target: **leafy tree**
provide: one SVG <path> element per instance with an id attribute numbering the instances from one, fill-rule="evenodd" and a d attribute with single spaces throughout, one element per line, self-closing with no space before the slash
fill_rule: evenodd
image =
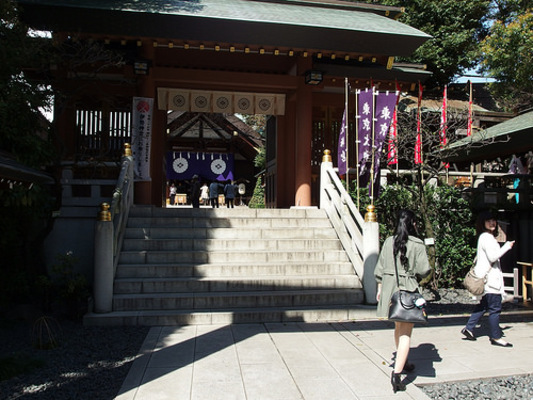
<path id="1" fill-rule="evenodd" d="M 12 0 L 0 0 L 0 68 L 0 149 L 8 152 L 15 156 L 18 161 L 30 166 L 37 168 L 50 162 L 54 157 L 53 148 L 47 140 L 43 140 L 37 133 L 47 131 L 46 123 L 39 109 L 49 109 L 51 102 L 51 92 L 46 87 L 22 70 L 29 71 L 36 75 L 46 70 L 49 64 L 52 52 L 50 41 L 42 38 L 29 36 L 27 27 L 20 22 Z"/>
<path id="2" fill-rule="evenodd" d="M 27 28 L 19 21 L 15 2 L 8 0 L 0 0 L 0 90 L 0 151 L 14 157 L 20 163 L 37 169 L 55 162 L 55 152 L 48 138 L 48 124 L 38 109 L 46 109 L 50 103 L 50 93 L 37 77 L 41 76 L 47 69 L 51 58 L 50 40 L 31 36 Z M 47 220 L 50 216 L 51 196 L 48 188 L 38 185 L 19 185 L 7 186 L 0 186 L 0 224 L 3 230 L 0 240 L 0 251 L 2 255 L 0 289 L 0 301 L 26 298 L 31 292 L 31 278 L 43 268 L 39 255 L 42 243 L 48 229 Z"/>
<path id="3" fill-rule="evenodd" d="M 498 19 L 492 24 L 489 35 L 481 43 L 482 62 L 481 70 L 497 80 L 489 86 L 492 94 L 499 102 L 502 108 L 511 111 L 530 108 L 533 104 L 533 10 L 532 1 L 503 1 L 499 2 L 495 14 Z"/>
<path id="4" fill-rule="evenodd" d="M 455 76 L 460 75 L 477 64 L 479 43 L 486 35 L 485 23 L 489 15 L 489 7 L 490 1 L 486 0 L 382 0 L 381 4 L 392 6 L 404 7 L 406 11 L 398 20 L 433 36 L 433 37 L 416 50 L 411 57 L 397 60 L 425 64 L 434 75 L 426 82 L 428 90 L 425 94 L 429 95 L 431 89 L 440 87 L 452 81 Z"/>

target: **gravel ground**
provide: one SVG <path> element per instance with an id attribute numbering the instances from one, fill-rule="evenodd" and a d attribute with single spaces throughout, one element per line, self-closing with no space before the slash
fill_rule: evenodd
<path id="1" fill-rule="evenodd" d="M 57 325 L 51 324 L 53 331 L 57 333 L 57 348 L 45 350 L 37 350 L 32 343 L 32 339 L 36 336 L 33 323 L 4 318 L 0 318 L 0 358 L 11 356 L 16 359 L 35 360 L 41 364 L 31 371 L 0 382 L 0 399 L 5 400 L 25 399 L 30 400 L 104 400 L 113 399 L 118 392 L 150 328 L 144 327 L 85 327 L 79 322 L 58 319 Z M 523 399 L 533 400 L 533 375 L 500 378 L 430 385 L 421 388 L 432 400 L 462 399 L 466 400 Z M 428 311 L 430 315 L 462 314 L 469 313 L 475 301 L 471 300 L 464 290 L 441 290 L 437 293 L 425 292 L 424 296 L 428 301 Z M 520 303 L 504 303 L 504 310 L 521 309 Z M 0 377 L 5 371 L 5 363 L 0 363 Z M 27 318 L 26 321 L 34 321 L 36 318 Z"/>
<path id="2" fill-rule="evenodd" d="M 26 322 L 1 320 L 0 325 L 0 357 L 12 356 L 16 359 L 37 360 L 43 365 L 34 370 L 0 382 L 0 399 L 5 400 L 23 399 L 56 400 L 100 400 L 113 399 L 117 394 L 148 332 L 148 327 L 83 327 L 81 322 L 62 320 L 58 323 L 58 328 L 53 328 L 58 334 L 57 339 L 58 345 L 55 349 L 38 350 L 32 345 L 33 325 Z M 0 373 L 5 370 L 5 364 L 0 363 Z"/>

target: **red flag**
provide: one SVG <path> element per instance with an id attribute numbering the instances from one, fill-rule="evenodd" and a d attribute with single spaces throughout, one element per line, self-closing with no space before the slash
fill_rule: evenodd
<path id="1" fill-rule="evenodd" d="M 390 128 L 389 132 L 388 151 L 388 165 L 398 164 L 398 159 L 396 143 L 397 137 L 397 107 L 395 107 Z"/>
<path id="2" fill-rule="evenodd" d="M 415 164 L 422 164 L 422 148 L 421 125 L 421 112 L 422 90 L 423 92 L 422 86 L 419 81 L 418 107 L 417 112 L 417 133 L 415 147 L 415 161 L 414 159 Z"/>
<path id="3" fill-rule="evenodd" d="M 469 89 L 469 101 L 468 116 L 467 135 L 467 136 L 471 136 L 472 132 L 472 82 L 470 81 L 468 81 Z"/>
<path id="4" fill-rule="evenodd" d="M 447 85 L 445 85 L 443 93 L 443 101 L 441 113 L 440 132 L 440 140 L 441 148 L 445 147 L 447 144 L 447 138 L 446 134 L 447 126 Z M 444 168 L 449 168 L 449 163 L 444 163 Z"/>

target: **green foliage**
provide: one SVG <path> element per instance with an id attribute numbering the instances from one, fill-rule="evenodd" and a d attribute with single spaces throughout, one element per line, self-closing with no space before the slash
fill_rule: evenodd
<path id="1" fill-rule="evenodd" d="M 251 208 L 265 208 L 265 197 L 264 188 L 262 184 L 262 179 L 260 178 L 258 179 L 257 179 L 253 194 L 251 199 L 248 205 L 250 209 Z"/>
<path id="2" fill-rule="evenodd" d="M 71 250 L 63 254 L 56 255 L 56 264 L 53 265 L 51 269 L 51 278 L 53 283 L 56 288 L 58 294 L 65 299 L 80 300 L 86 300 L 89 296 L 88 284 L 84 275 L 75 271 L 75 267 L 78 261 Z"/>
<path id="3" fill-rule="evenodd" d="M 450 288 L 459 287 L 464 276 L 470 267 L 475 254 L 475 232 L 472 214 L 469 203 L 463 198 L 460 190 L 454 187 L 443 185 L 436 186 L 426 185 L 423 193 L 427 206 L 426 215 L 422 215 L 423 211 L 420 206 L 418 189 L 414 186 L 405 186 L 397 184 L 385 186 L 375 204 L 378 220 L 380 224 L 380 238 L 382 242 L 394 233 L 397 211 L 405 208 L 413 210 L 418 217 L 419 236 L 424 239 L 427 235 L 423 225 L 424 220 L 430 221 L 435 241 L 435 270 L 432 285 L 437 288 Z M 363 195 L 362 199 L 368 197 Z"/>
<path id="4" fill-rule="evenodd" d="M 36 359 L 32 357 L 27 354 L 17 353 L 17 354 L 5 357 L 0 358 L 0 382 L 22 374 L 28 373 L 34 370 L 41 367 L 46 363 L 40 359 Z"/>
<path id="5" fill-rule="evenodd" d="M 406 11 L 399 20 L 432 36 L 433 37 L 415 51 L 413 55 L 402 61 L 406 61 L 425 64 L 434 75 L 425 84 L 429 89 L 439 87 L 452 81 L 455 76 L 477 65 L 479 41 L 486 35 L 485 22 L 489 14 L 490 1 L 486 0 L 384 0 L 379 3 L 386 5 L 404 7 Z M 366 2 L 374 2 L 370 0 Z"/>
<path id="6" fill-rule="evenodd" d="M 70 250 L 64 254 L 58 254 L 56 257 L 56 262 L 51 268 L 50 276 L 42 275 L 38 276 L 35 283 L 36 288 L 35 292 L 41 299 L 41 306 L 46 310 L 50 309 L 53 305 L 61 305 L 65 310 L 68 317 L 75 319 L 80 318 L 86 310 L 85 309 L 90 293 L 88 282 L 83 274 L 76 272 L 76 265 L 79 261 Z"/>
<path id="7" fill-rule="evenodd" d="M 20 22 L 12 1 L 0 0 L 0 57 L 1 61 L 0 68 L 0 150 L 7 151 L 15 156 L 17 160 L 29 166 L 38 168 L 54 159 L 54 150 L 50 143 L 37 134 L 47 131 L 46 123 L 38 109 L 49 109 L 52 94 L 43 83 L 45 72 L 54 56 L 54 52 L 51 40 L 37 37 L 31 37 L 28 33 L 28 29 Z"/>
<path id="8" fill-rule="evenodd" d="M 254 166 L 260 170 L 262 170 L 266 169 L 266 149 L 265 147 L 261 147 L 258 152 L 254 160 Z"/>
<path id="9" fill-rule="evenodd" d="M 32 36 L 18 18 L 17 2 L 9 0 L 0 0 L 0 81 L 0 152 L 5 152 L 13 156 L 15 160 L 27 166 L 39 169 L 53 165 L 56 159 L 56 153 L 49 137 L 49 126 L 39 110 L 49 110 L 51 99 L 51 93 L 46 83 L 48 79 L 47 72 L 56 54 L 50 39 Z M 0 224 L 3 230 L 0 240 L 0 252 L 2 256 L 0 287 L 0 303 L 5 304 L 10 301 L 27 301 L 32 294 L 33 278 L 45 268 L 40 258 L 42 242 L 48 230 L 51 212 L 53 205 L 49 189 L 34 183 L 32 186 L 26 185 L 2 186 L 0 193 Z"/>
<path id="10" fill-rule="evenodd" d="M 505 110 L 512 111 L 528 108 L 533 106 L 533 8 L 522 10 L 521 14 L 508 16 L 503 20 L 496 21 L 490 28 L 490 34 L 481 44 L 481 50 L 483 57 L 482 69 L 497 81 L 490 85 L 490 90 Z"/>

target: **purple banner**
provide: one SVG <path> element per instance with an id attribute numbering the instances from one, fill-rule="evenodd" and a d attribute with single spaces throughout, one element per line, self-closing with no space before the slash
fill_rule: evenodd
<path id="1" fill-rule="evenodd" d="M 166 174 L 168 180 L 184 180 L 191 179 L 194 175 L 198 175 L 201 180 L 218 181 L 234 180 L 234 159 L 233 154 L 223 153 L 208 153 L 186 152 L 167 152 L 166 159 Z"/>
<path id="2" fill-rule="evenodd" d="M 368 88 L 360 92 L 358 102 L 358 146 L 358 163 L 361 164 L 371 159 L 372 139 L 372 130 L 373 108 L 373 101 L 372 90 Z"/>
<path id="3" fill-rule="evenodd" d="M 337 163 L 338 169 L 338 175 L 343 175 L 346 173 L 348 160 L 346 158 L 346 149 L 347 151 L 346 142 L 346 126 L 347 112 L 345 108 L 343 115 L 341 128 L 339 136 L 337 155 L 338 157 Z"/>
<path id="4" fill-rule="evenodd" d="M 374 142 L 375 150 L 374 175 L 374 186 L 372 190 L 369 182 L 369 193 L 373 194 L 374 198 L 377 198 L 381 189 L 380 184 L 380 161 L 383 145 L 387 137 L 391 123 L 399 93 L 386 91 L 388 92 L 376 92 L 375 113 L 375 121 L 374 134 L 375 138 Z"/>

